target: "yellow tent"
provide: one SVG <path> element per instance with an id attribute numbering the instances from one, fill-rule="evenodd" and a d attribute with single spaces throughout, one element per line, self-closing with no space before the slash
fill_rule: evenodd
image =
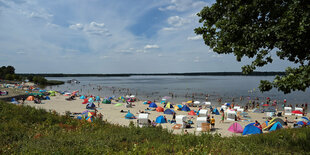
<path id="1" fill-rule="evenodd" d="M 174 109 L 176 111 L 180 111 L 180 108 L 177 106 L 175 106 Z"/>
<path id="2" fill-rule="evenodd" d="M 166 108 L 173 108 L 173 107 L 170 102 L 168 102 L 165 107 Z"/>
<path id="3" fill-rule="evenodd" d="M 194 103 L 192 101 L 188 101 L 185 103 Z"/>

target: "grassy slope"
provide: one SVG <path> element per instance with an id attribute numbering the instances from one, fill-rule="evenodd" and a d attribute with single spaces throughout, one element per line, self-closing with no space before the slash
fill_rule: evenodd
<path id="1" fill-rule="evenodd" d="M 138 128 L 133 125 L 126 127 L 114 125 L 101 121 L 97 120 L 93 123 L 88 123 L 84 121 L 80 121 L 55 114 L 49 113 L 42 109 L 38 110 L 28 106 L 17 106 L 0 101 L 0 154 L 19 153 L 60 153 L 65 154 L 90 153 L 103 154 L 101 153 L 118 154 L 122 153 L 126 154 L 130 153 L 135 154 L 139 153 L 144 154 L 148 153 L 155 154 L 171 154 L 169 153 L 183 154 L 190 153 L 199 154 L 208 152 L 216 154 L 248 154 L 252 153 L 256 154 L 277 153 L 296 153 L 301 154 L 310 152 L 310 128 L 281 130 L 268 134 L 255 135 L 242 137 L 223 138 L 218 135 L 204 134 L 200 136 L 188 135 L 175 135 L 170 133 L 166 130 L 159 128 Z"/>

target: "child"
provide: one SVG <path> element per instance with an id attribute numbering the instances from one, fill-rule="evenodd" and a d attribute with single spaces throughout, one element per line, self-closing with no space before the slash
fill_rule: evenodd
<path id="1" fill-rule="evenodd" d="M 215 124 L 215 121 L 214 116 L 212 116 L 211 121 L 211 128 L 214 128 Z"/>

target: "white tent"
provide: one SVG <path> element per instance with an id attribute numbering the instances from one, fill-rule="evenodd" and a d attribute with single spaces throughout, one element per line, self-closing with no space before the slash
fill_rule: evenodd
<path id="1" fill-rule="evenodd" d="M 196 130 L 198 131 L 202 131 L 202 123 L 207 123 L 207 117 L 197 117 L 197 123 L 196 121 L 197 126 Z"/>
<path id="2" fill-rule="evenodd" d="M 292 108 L 290 107 L 284 107 L 284 115 L 292 115 Z"/>
<path id="3" fill-rule="evenodd" d="M 138 125 L 141 127 L 150 125 L 149 124 L 149 121 L 148 123 L 149 118 L 148 120 L 149 114 L 145 113 L 140 113 L 138 116 Z"/>
<path id="4" fill-rule="evenodd" d="M 298 107 L 295 107 L 295 110 L 298 111 L 303 112 L 303 109 Z M 294 114 L 297 116 L 304 116 L 301 114 Z"/>
<path id="5" fill-rule="evenodd" d="M 211 106 L 211 102 L 205 102 L 206 107 L 210 107 Z"/>
<path id="6" fill-rule="evenodd" d="M 199 112 L 199 117 L 207 117 L 208 113 L 208 110 L 206 109 L 201 109 Z"/>
<path id="7" fill-rule="evenodd" d="M 235 121 L 236 113 L 235 111 L 228 110 L 227 113 L 227 120 L 230 121 Z"/>
<path id="8" fill-rule="evenodd" d="M 181 126 L 181 128 L 185 128 L 185 125 L 187 124 L 183 123 L 187 121 L 187 117 L 184 115 L 177 115 L 176 118 L 176 124 L 180 124 Z"/>

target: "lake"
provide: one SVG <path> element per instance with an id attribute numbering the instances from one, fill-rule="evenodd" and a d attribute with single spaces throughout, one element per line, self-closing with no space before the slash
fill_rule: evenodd
<path id="1" fill-rule="evenodd" d="M 217 103 L 217 99 L 222 98 L 222 103 L 227 102 L 231 102 L 233 97 L 235 98 L 235 102 L 242 105 L 250 100 L 257 98 L 262 102 L 268 97 L 281 103 L 286 99 L 288 104 L 303 104 L 310 101 L 310 91 L 308 90 L 305 92 L 299 91 L 293 92 L 289 94 L 285 94 L 274 89 L 268 92 L 260 93 L 258 87 L 260 80 L 272 80 L 274 76 L 131 76 L 129 77 L 47 77 L 48 80 L 57 80 L 66 81 L 72 79 L 76 79 L 81 82 L 78 84 L 71 84 L 67 83 L 63 85 L 55 86 L 49 86 L 48 89 L 63 91 L 72 91 L 79 90 L 81 95 L 98 95 L 102 97 L 128 95 L 135 95 L 142 100 L 155 100 L 160 101 L 163 96 L 170 96 L 172 102 L 179 102 L 191 100 L 194 95 L 194 99 L 203 102 L 206 100 L 206 94 L 209 95 L 208 99 L 213 103 Z M 243 97 L 244 98 L 241 102 L 239 97 Z"/>

